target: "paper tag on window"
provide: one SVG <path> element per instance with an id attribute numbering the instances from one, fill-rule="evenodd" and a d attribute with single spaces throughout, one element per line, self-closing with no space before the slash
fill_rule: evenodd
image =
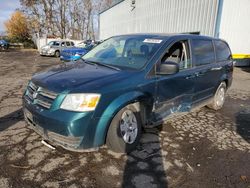
<path id="1" fill-rule="evenodd" d="M 149 43 L 154 43 L 158 44 L 162 42 L 162 40 L 156 39 L 146 39 L 142 42 Z"/>

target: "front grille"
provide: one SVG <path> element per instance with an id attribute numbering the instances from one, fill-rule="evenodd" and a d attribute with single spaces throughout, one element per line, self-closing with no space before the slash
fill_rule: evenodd
<path id="1" fill-rule="evenodd" d="M 57 96 L 58 95 L 54 92 L 52 92 L 44 88 L 40 87 L 36 85 L 32 82 L 30 82 L 27 88 L 27 93 L 26 91 L 25 99 L 32 103 L 43 107 L 47 109 L 51 109 L 50 108 L 53 102 Z"/>

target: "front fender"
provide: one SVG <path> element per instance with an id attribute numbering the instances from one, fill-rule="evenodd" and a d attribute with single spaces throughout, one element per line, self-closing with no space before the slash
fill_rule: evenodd
<path id="1" fill-rule="evenodd" d="M 116 114 L 121 109 L 125 106 L 131 103 L 133 103 L 142 99 L 146 97 L 143 92 L 135 91 L 133 92 L 129 92 L 118 97 L 110 103 L 106 109 L 104 111 L 102 115 L 97 122 L 93 143 L 96 147 L 103 145 L 105 142 L 106 137 L 109 126 L 113 118 Z"/>

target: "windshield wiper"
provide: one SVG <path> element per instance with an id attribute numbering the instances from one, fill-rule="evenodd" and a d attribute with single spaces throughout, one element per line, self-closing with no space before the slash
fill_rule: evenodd
<path id="1" fill-rule="evenodd" d="M 93 62 L 88 61 L 82 58 L 80 58 L 83 62 L 88 64 L 96 66 L 94 65 L 97 65 Z"/>
<path id="2" fill-rule="evenodd" d="M 110 68 L 118 71 L 121 70 L 120 68 L 110 65 L 98 62 L 94 61 L 91 61 L 81 58 L 84 62 L 90 64 L 95 65 L 93 64 L 98 65 Z"/>
<path id="3" fill-rule="evenodd" d="M 120 68 L 110 65 L 103 63 L 97 62 L 93 62 L 99 65 L 107 67 L 118 71 L 121 70 Z"/>

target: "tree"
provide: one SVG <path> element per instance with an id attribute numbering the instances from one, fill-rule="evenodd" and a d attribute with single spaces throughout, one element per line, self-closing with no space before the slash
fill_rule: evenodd
<path id="1" fill-rule="evenodd" d="M 23 41 L 28 40 L 30 35 L 29 34 L 28 24 L 27 20 L 25 16 L 22 12 L 17 10 L 12 14 L 10 19 L 5 22 L 5 26 L 7 30 L 8 37 L 16 40 Z"/>
<path id="2" fill-rule="evenodd" d="M 110 6 L 113 0 L 20 0 L 21 6 L 22 4 L 22 9 L 25 13 L 30 21 L 29 26 L 32 34 L 38 33 L 40 36 L 44 35 L 64 38 L 81 39 L 95 39 L 96 34 L 97 32 L 96 25 L 98 25 L 96 19 L 100 10 L 106 7 Z"/>

